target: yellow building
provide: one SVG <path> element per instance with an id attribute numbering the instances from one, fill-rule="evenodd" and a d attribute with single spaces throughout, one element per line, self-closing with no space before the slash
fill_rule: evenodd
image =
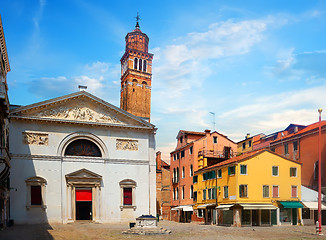
<path id="1" fill-rule="evenodd" d="M 208 167 L 205 167 L 195 172 L 194 177 L 194 187 L 196 202 L 194 207 L 197 217 L 204 217 L 206 223 L 217 223 L 223 225 L 232 225 L 236 226 L 249 225 L 257 226 L 264 225 L 282 225 L 291 224 L 295 225 L 301 222 L 301 212 L 299 209 L 303 207 L 300 202 L 301 190 L 301 164 L 297 162 L 287 159 L 267 150 L 260 150 L 244 153 L 241 155 Z"/>

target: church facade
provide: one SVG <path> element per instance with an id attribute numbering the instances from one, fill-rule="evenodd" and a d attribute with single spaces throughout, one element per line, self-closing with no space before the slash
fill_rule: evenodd
<path id="1" fill-rule="evenodd" d="M 97 222 L 113 222 L 134 221 L 136 217 L 145 214 L 156 215 L 156 193 L 155 126 L 147 121 L 150 117 L 150 104 L 140 101 L 134 104 L 134 108 L 118 108 L 85 91 L 81 91 L 30 105 L 13 108 L 10 114 L 10 119 L 11 187 L 18 190 L 11 192 L 11 218 L 17 223 L 31 223 L 52 222 L 67 223 L 82 220 L 89 220 Z M 151 76 L 151 61 L 146 62 L 147 66 L 140 69 L 137 60 L 137 69 L 133 69 L 135 60 L 127 56 L 129 52 L 140 50 L 132 49 L 140 44 L 126 45 L 125 58 L 130 65 L 126 67 L 122 60 L 121 95 L 121 105 L 129 106 L 136 87 L 138 99 L 146 99 L 150 90 L 150 82 L 147 78 L 146 87 L 140 84 L 145 81 L 142 75 Z M 129 86 L 133 87 L 127 97 L 123 97 L 125 90 Z M 141 33 L 138 24 L 133 32 Z"/>

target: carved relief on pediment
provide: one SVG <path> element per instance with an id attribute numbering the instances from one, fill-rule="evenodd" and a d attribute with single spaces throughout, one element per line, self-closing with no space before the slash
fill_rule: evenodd
<path id="1" fill-rule="evenodd" d="M 125 150 L 134 151 L 138 151 L 138 140 L 121 139 L 117 139 L 116 142 L 116 149 L 119 150 Z"/>
<path id="2" fill-rule="evenodd" d="M 25 144 L 32 145 L 48 145 L 48 134 L 41 133 L 23 132 L 23 140 Z"/>
<path id="3" fill-rule="evenodd" d="M 99 112 L 97 112 L 87 107 L 67 107 L 63 106 L 55 109 L 51 109 L 43 111 L 39 113 L 38 114 L 39 117 L 44 118 L 64 119 L 71 120 L 82 121 L 95 122 L 112 123 L 119 124 L 123 124 L 123 122 L 112 116 L 109 116 L 103 113 Z"/>

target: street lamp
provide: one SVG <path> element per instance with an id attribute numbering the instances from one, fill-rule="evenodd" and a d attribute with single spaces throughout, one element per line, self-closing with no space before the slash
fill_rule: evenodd
<path id="1" fill-rule="evenodd" d="M 321 215 L 321 116 L 322 108 L 318 109 L 319 115 L 319 129 L 318 146 L 319 157 L 318 164 L 318 235 L 321 235 L 321 224 L 322 220 Z"/>

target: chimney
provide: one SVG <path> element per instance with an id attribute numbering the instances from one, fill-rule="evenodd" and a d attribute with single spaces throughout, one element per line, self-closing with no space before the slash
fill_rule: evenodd
<path id="1" fill-rule="evenodd" d="M 212 130 L 206 129 L 204 132 L 207 134 L 209 134 L 211 131 Z"/>
<path id="2" fill-rule="evenodd" d="M 250 133 L 247 133 L 245 138 L 247 139 L 250 138 Z"/>
<path id="3" fill-rule="evenodd" d="M 162 166 L 161 157 L 161 152 L 159 151 L 157 152 L 156 153 L 156 168 L 157 170 L 161 170 L 161 164 Z"/>

